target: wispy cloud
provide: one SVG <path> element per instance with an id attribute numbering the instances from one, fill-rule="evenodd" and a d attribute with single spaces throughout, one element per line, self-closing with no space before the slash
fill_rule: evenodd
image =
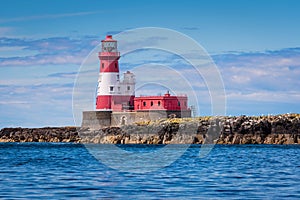
<path id="1" fill-rule="evenodd" d="M 198 31 L 199 29 L 199 27 L 183 27 L 180 29 L 191 31 Z"/>
<path id="2" fill-rule="evenodd" d="M 34 126 L 32 127 L 44 126 L 71 125 L 73 124 L 72 115 L 72 99 L 71 97 L 73 85 L 72 83 L 61 84 L 51 83 L 45 83 L 43 84 L 22 86 L 24 85 L 0 85 L 0 98 L 1 96 L 0 104 L 1 112 L 5 117 L 1 118 L 0 127 L 9 126 Z"/>
<path id="3" fill-rule="evenodd" d="M 0 66 L 6 66 L 4 67 L 11 66 L 24 66 L 41 65 L 39 66 L 46 65 L 57 65 L 68 64 L 66 65 L 75 64 L 80 64 L 81 62 L 84 58 L 84 54 L 83 54 L 75 53 L 77 54 L 70 55 L 66 54 L 52 55 L 39 55 L 22 57 L 0 58 Z"/>
<path id="4" fill-rule="evenodd" d="M 100 13 L 103 11 L 89 11 L 87 12 L 81 12 L 69 13 L 55 14 L 51 14 L 39 15 L 16 17 L 14 18 L 0 19 L 0 23 L 16 22 L 25 21 L 37 20 L 44 19 L 54 19 L 68 17 L 81 16 L 86 15 L 90 15 Z"/>
<path id="5" fill-rule="evenodd" d="M 50 64 L 48 65 L 69 64 L 80 64 L 93 48 L 99 44 L 98 37 L 90 37 L 92 36 L 76 39 L 65 37 L 57 37 L 41 39 L 34 40 L 26 39 L 12 38 L 8 38 L 4 37 L 0 38 L 0 48 L 18 48 L 23 50 L 25 56 L 21 56 L 19 51 L 17 57 L 12 51 L 10 56 L 6 54 L 2 56 L 0 51 L 0 66 L 22 66 L 43 65 Z M 27 52 L 35 53 L 32 55 L 27 55 Z"/>
<path id="6" fill-rule="evenodd" d="M 287 48 L 283 49 L 277 50 L 276 51 L 254 52 L 244 52 L 228 53 L 216 55 L 213 55 L 213 57 L 217 63 L 223 66 L 232 66 L 233 64 L 238 67 L 275 67 L 296 66 L 300 66 L 300 48 Z"/>
<path id="7" fill-rule="evenodd" d="M 6 35 L 12 31 L 14 29 L 10 27 L 0 27 L 0 36 L 2 36 Z"/>
<path id="8" fill-rule="evenodd" d="M 64 78 L 75 78 L 78 72 L 66 72 L 64 73 L 57 73 L 49 74 L 48 77 Z"/>
<path id="9" fill-rule="evenodd" d="M 261 102 L 278 103 L 278 110 L 281 104 L 288 103 L 298 104 L 300 97 L 299 95 L 300 91 L 300 48 L 287 48 L 282 50 L 259 52 L 237 52 L 218 55 L 213 56 L 214 60 L 218 66 L 222 74 L 226 89 L 228 102 Z M 298 108 L 289 108 L 292 110 L 299 112 Z M 266 104 L 264 108 L 269 108 Z"/>
<path id="10" fill-rule="evenodd" d="M 252 91 L 248 92 L 244 91 L 245 92 L 231 91 L 227 91 L 227 98 L 236 101 L 245 101 L 260 102 L 268 102 L 287 103 L 296 103 L 300 101 L 300 96 L 299 91 Z"/>
<path id="11" fill-rule="evenodd" d="M 95 46 L 99 44 L 101 38 L 97 36 L 86 36 L 81 38 L 57 37 L 31 40 L 33 39 L 8 38 L 4 37 L 0 38 L 0 69 L 3 78 L 0 82 L 0 108 L 5 116 L 10 116 L 10 121 L 1 121 L 0 126 L 13 125 L 33 126 L 53 124 L 72 124 L 72 94 L 73 86 L 79 65 Z M 300 48 L 287 48 L 274 51 L 256 52 L 229 52 L 212 56 L 220 71 L 224 81 L 228 103 L 228 114 L 255 114 L 266 113 L 299 112 L 300 92 Z M 141 65 L 152 63 L 172 68 L 174 73 L 178 73 L 193 84 L 193 88 L 199 97 L 200 114 L 210 114 L 211 103 L 209 93 L 205 83 L 200 76 L 196 76 L 188 63 L 178 56 L 159 50 L 143 50 L 131 52 L 120 59 L 121 70 L 130 70 Z M 90 80 L 97 80 L 99 60 L 95 51 L 92 59 L 93 63 L 86 71 L 84 75 Z M 168 73 L 165 78 L 178 84 L 178 82 L 173 73 Z M 13 55 L 14 49 L 18 51 L 29 51 L 33 54 L 23 54 Z M 165 91 L 152 90 L 145 93 L 155 94 Z M 150 73 L 146 70 L 143 75 L 148 79 Z M 12 54 L 1 55 L 6 50 Z M 189 92 L 188 88 L 183 88 L 185 93 Z M 19 120 L 12 114 L 20 116 Z M 11 74 L 7 79 L 6 72 Z M 159 76 L 152 75 L 154 80 Z M 96 87 L 96 82 L 91 84 Z M 13 67 L 19 67 L 15 71 Z M 36 120 L 33 124 L 31 119 Z M 142 77 L 138 75 L 137 80 Z M 93 70 L 92 74 L 88 69 Z M 28 73 L 28 69 L 33 70 Z"/>

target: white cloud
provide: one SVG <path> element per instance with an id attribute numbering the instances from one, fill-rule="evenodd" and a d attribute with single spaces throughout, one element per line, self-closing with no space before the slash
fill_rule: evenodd
<path id="1" fill-rule="evenodd" d="M 290 103 L 295 103 L 300 102 L 300 95 L 299 91 L 278 92 L 262 91 L 251 91 L 253 92 L 245 91 L 227 91 L 227 95 L 226 95 L 228 100 L 241 101 L 246 101 L 265 102 L 271 102 Z"/>
<path id="2" fill-rule="evenodd" d="M 2 36 L 6 36 L 10 33 L 12 33 L 10 32 L 14 30 L 14 29 L 10 27 L 0 27 L 0 38 Z"/>
<path id="3" fill-rule="evenodd" d="M 0 104 L 5 104 L 3 105 L 12 104 L 28 104 L 28 102 L 26 101 L 20 101 L 12 100 L 8 100 L 6 101 L 0 101 Z"/>
<path id="4" fill-rule="evenodd" d="M 226 88 L 244 91 L 242 90 L 263 91 L 291 91 L 300 89 L 300 50 L 297 48 L 292 48 L 290 49 L 285 49 L 276 51 L 261 53 L 254 53 L 226 54 L 214 56 L 214 59 L 222 73 Z"/>
<path id="5" fill-rule="evenodd" d="M 39 20 L 42 19 L 52 19 L 68 17 L 81 16 L 86 15 L 90 15 L 99 13 L 102 11 L 92 11 L 88 12 L 79 12 L 71 13 L 53 14 L 38 15 L 30 16 L 26 16 L 11 18 L 4 19 L 0 19 L 0 23 L 16 22 L 23 21 Z"/>
<path id="6" fill-rule="evenodd" d="M 46 126 L 71 125 L 73 124 L 72 111 L 72 98 L 71 98 L 73 86 L 72 84 L 42 84 L 44 85 L 32 86 L 21 86 L 12 85 L 0 86 L 0 104 L 1 112 L 4 117 L 0 120 L 0 127 L 9 126 L 34 126 L 32 127 Z"/>
<path id="7" fill-rule="evenodd" d="M 10 38 L 0 38 L 0 55 L 2 50 L 17 51 L 33 51 L 37 53 L 30 55 L 20 54 L 16 56 L 0 56 L 1 76 L 0 85 L 0 107 L 7 117 L 13 113 L 21 119 L 13 124 L 19 123 L 35 125 L 52 125 L 56 123 L 65 123 L 69 124 L 73 121 L 72 114 L 72 99 L 73 83 L 80 65 L 92 49 L 99 44 L 98 37 L 91 37 L 76 39 L 63 37 L 59 38 L 49 38 L 34 40 Z M 300 99 L 300 48 L 290 48 L 271 52 L 223 54 L 212 56 L 218 66 L 225 84 L 227 98 L 229 105 L 227 113 L 258 113 L 262 110 L 271 110 L 275 108 L 274 113 L 281 112 L 300 112 L 300 108 L 290 107 L 282 108 L 283 104 L 299 105 Z M 195 71 L 191 66 L 180 58 L 168 53 L 160 51 L 153 51 L 152 53 L 148 50 L 143 53 L 133 52 L 120 59 L 121 70 L 125 70 L 151 63 L 158 66 L 171 67 L 168 72 L 158 74 L 150 68 L 143 71 L 144 81 L 152 75 L 149 80 L 158 82 L 162 79 L 172 87 L 174 85 L 186 94 L 193 95 L 193 89 L 197 94 L 198 102 L 201 114 L 210 114 L 211 110 L 210 94 L 203 79 Z M 82 78 L 87 80 L 87 86 L 97 86 L 93 79 L 97 80 L 99 62 L 96 49 L 91 56 L 84 63 L 87 67 L 82 69 Z M 179 80 L 188 82 L 192 84 L 192 89 L 185 87 Z M 87 88 L 83 87 L 75 96 L 82 97 Z M 164 93 L 165 91 L 149 90 L 145 91 L 155 95 L 159 92 Z M 194 105 L 195 101 L 190 96 L 190 105 Z M 11 115 L 10 123 L 18 117 Z M 4 126 L 7 121 L 3 121 L 0 126 Z M 33 119 L 37 122 L 29 123 Z M 248 106 L 241 105 L 245 102 Z M 274 107 L 268 107 L 270 103 Z M 90 101 L 94 101 L 94 96 Z"/>
<path id="8" fill-rule="evenodd" d="M 232 75 L 231 79 L 232 81 L 233 82 L 237 84 L 241 84 L 249 82 L 251 80 L 250 77 L 244 76 L 238 75 L 240 76 L 236 75 Z"/>
<path id="9" fill-rule="evenodd" d="M 56 38 L 51 38 L 32 40 L 28 39 L 8 38 L 0 38 L 0 50 L 2 49 L 4 51 L 0 52 L 0 67 L 3 66 L 5 67 L 10 66 L 21 66 L 44 65 L 61 65 L 59 64 L 67 65 L 74 64 L 79 65 L 85 58 L 95 46 L 97 42 L 97 38 L 87 37 L 89 38 L 74 39 L 66 37 L 54 37 Z M 10 54 L 7 50 L 11 50 Z"/>

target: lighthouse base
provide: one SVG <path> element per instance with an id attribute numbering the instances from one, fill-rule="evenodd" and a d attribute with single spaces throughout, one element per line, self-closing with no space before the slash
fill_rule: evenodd
<path id="1" fill-rule="evenodd" d="M 125 125 L 132 124 L 138 122 L 153 120 L 156 120 L 168 118 L 180 118 L 191 117 L 191 110 L 187 110 L 183 111 L 177 110 L 173 111 L 171 110 L 165 111 L 167 110 L 153 110 L 149 111 L 145 111 L 125 112 L 99 111 L 83 111 L 82 126 L 80 126 L 84 128 L 95 129 L 99 129 L 107 127 L 112 127 L 110 126 L 119 127 Z"/>
<path id="2" fill-rule="evenodd" d="M 111 125 L 111 117 L 112 111 L 84 111 L 82 117 L 82 123 L 81 127 L 85 128 L 96 129 L 107 127 L 110 127 Z"/>

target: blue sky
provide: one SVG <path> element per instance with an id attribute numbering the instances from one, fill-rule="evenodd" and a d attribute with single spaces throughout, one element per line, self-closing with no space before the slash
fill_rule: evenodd
<path id="1" fill-rule="evenodd" d="M 1 115 L 0 127 L 14 126 L 33 127 L 74 125 L 72 110 L 72 91 L 74 82 L 82 61 L 107 33 L 115 34 L 125 30 L 143 27 L 159 27 L 172 29 L 183 33 L 192 38 L 204 47 L 217 65 L 223 77 L 227 100 L 227 115 L 238 115 L 245 114 L 250 115 L 273 114 L 292 112 L 300 113 L 300 36 L 300 11 L 300 2 L 296 0 L 246 0 L 164 1 L 90 1 L 44 0 L 11 1 L 1 0 L 0 17 L 0 104 Z M 209 115 L 210 111 L 203 102 L 200 115 Z M 127 65 L 131 62 L 124 58 L 121 64 Z"/>

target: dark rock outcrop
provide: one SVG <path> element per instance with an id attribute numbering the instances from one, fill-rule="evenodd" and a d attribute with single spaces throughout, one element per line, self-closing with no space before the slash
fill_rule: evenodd
<path id="1" fill-rule="evenodd" d="M 300 114 L 283 114 L 285 115 L 250 117 L 246 116 L 232 117 L 219 117 L 215 118 L 211 117 L 183 118 L 164 119 L 156 121 L 150 121 L 119 127 L 113 127 L 94 130 L 87 128 L 65 127 L 51 128 L 53 127 L 37 128 L 3 128 L 0 132 L 0 142 L 71 142 L 94 143 L 125 144 L 187 144 L 191 143 L 196 144 L 207 144 L 211 143 L 226 144 L 300 144 Z"/>
<path id="2" fill-rule="evenodd" d="M 0 142 L 79 142 L 80 140 L 76 127 L 45 127 L 43 128 L 4 128 L 0 130 Z"/>

